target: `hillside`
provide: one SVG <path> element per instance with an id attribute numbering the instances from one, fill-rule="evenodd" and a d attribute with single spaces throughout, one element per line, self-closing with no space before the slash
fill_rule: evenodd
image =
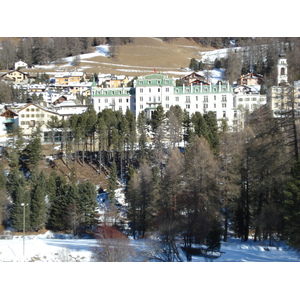
<path id="1" fill-rule="evenodd" d="M 113 58 L 99 55 L 81 59 L 80 65 L 75 67 L 69 64 L 57 65 L 40 66 L 34 69 L 22 70 L 30 73 L 64 71 L 83 71 L 87 73 L 96 73 L 137 76 L 153 73 L 155 66 L 157 71 L 174 75 L 182 73 L 181 68 L 188 68 L 191 58 L 201 59 L 200 51 L 213 50 L 211 47 L 204 47 L 192 40 L 185 38 L 177 38 L 166 42 L 159 38 L 149 37 L 135 37 L 134 42 L 129 44 L 118 46 L 117 51 L 117 56 Z"/>

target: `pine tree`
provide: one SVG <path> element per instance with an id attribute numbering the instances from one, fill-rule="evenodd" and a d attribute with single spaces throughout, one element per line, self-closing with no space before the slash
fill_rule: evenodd
<path id="1" fill-rule="evenodd" d="M 46 203 L 45 199 L 46 193 L 46 180 L 44 172 L 39 172 L 41 173 L 33 173 L 31 177 L 31 198 L 30 209 L 31 213 L 30 216 L 30 220 L 31 228 L 36 231 L 45 227 L 47 214 L 46 213 Z"/>
<path id="2" fill-rule="evenodd" d="M 5 223 L 8 219 L 9 213 L 9 201 L 6 187 L 7 181 L 7 179 L 4 173 L 4 170 L 2 164 L 0 164 L 0 227 L 5 224 Z"/>
<path id="3" fill-rule="evenodd" d="M 130 221 L 130 230 L 133 237 L 135 240 L 138 236 L 138 215 L 140 198 L 139 185 L 139 181 L 137 172 L 133 166 L 131 165 L 129 169 L 126 188 L 126 201 L 128 204 L 128 217 Z"/>
<path id="4" fill-rule="evenodd" d="M 288 182 L 284 191 L 284 205 L 285 235 L 288 244 L 300 250 L 300 160 L 296 161 L 291 173 L 292 177 L 290 181 Z"/>
<path id="5" fill-rule="evenodd" d="M 28 144 L 24 150 L 24 153 L 28 155 L 29 159 L 29 168 L 32 172 L 33 171 L 38 167 L 38 164 L 41 159 L 42 150 L 41 139 L 41 133 L 40 126 L 36 126 L 38 127 L 32 132 L 29 144 Z"/>
<path id="6" fill-rule="evenodd" d="M 78 192 L 79 196 L 78 203 L 80 208 L 81 216 L 81 225 L 84 227 L 85 231 L 88 230 L 92 230 L 93 228 L 97 223 L 97 222 L 96 218 L 97 214 L 96 210 L 98 206 L 96 199 L 97 194 L 96 193 L 96 188 L 94 184 L 90 181 L 86 181 L 86 182 L 79 183 L 78 188 Z"/>
<path id="7" fill-rule="evenodd" d="M 9 192 L 12 199 L 11 220 L 12 227 L 19 231 L 23 230 L 23 208 L 21 204 L 26 204 L 25 210 L 26 216 L 26 229 L 30 228 L 30 221 L 28 217 L 29 216 L 30 202 L 30 197 L 28 197 L 28 193 L 26 189 L 26 183 L 24 175 L 19 171 L 15 167 L 9 175 L 9 183 L 8 181 Z"/>
<path id="8" fill-rule="evenodd" d="M 112 162 L 110 169 L 110 171 L 108 183 L 108 194 L 109 192 L 108 198 L 111 203 L 114 203 L 115 199 L 115 191 L 117 187 L 117 170 L 116 163 L 114 162 Z"/>

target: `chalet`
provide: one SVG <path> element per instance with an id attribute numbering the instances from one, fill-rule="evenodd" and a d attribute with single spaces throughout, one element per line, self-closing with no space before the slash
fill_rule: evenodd
<path id="1" fill-rule="evenodd" d="M 29 85 L 27 89 L 28 92 L 35 92 L 33 93 L 41 92 L 45 92 L 47 88 L 48 87 L 44 84 L 31 84 L 33 85 Z"/>
<path id="2" fill-rule="evenodd" d="M 181 78 L 181 79 L 184 83 L 186 85 L 190 86 L 191 84 L 196 85 L 200 85 L 202 83 L 204 85 L 208 85 L 209 83 L 207 82 L 205 77 L 201 75 L 196 72 L 192 72 L 192 73 Z"/>
<path id="3" fill-rule="evenodd" d="M 28 68 L 28 64 L 20 60 L 14 64 L 14 69 L 17 70 L 19 68 Z"/>
<path id="4" fill-rule="evenodd" d="M 3 124 L 2 131 L 1 133 L 5 135 L 9 134 L 12 130 L 13 125 L 16 126 L 17 124 L 17 120 L 18 114 L 12 110 L 9 110 L 9 109 L 5 111 L 0 115 L 1 119 L 1 124 Z"/>
<path id="5" fill-rule="evenodd" d="M 1 80 L 2 79 L 6 81 L 12 81 L 18 83 L 23 82 L 28 80 L 28 74 L 22 72 L 17 70 L 13 70 L 13 71 L 8 72 L 1 76 Z"/>
<path id="6" fill-rule="evenodd" d="M 65 73 L 56 74 L 55 77 L 55 85 L 67 85 L 82 82 L 80 81 L 85 80 L 86 76 L 87 75 L 83 72 L 63 72 Z"/>
<path id="7" fill-rule="evenodd" d="M 261 85 L 263 82 L 263 75 L 253 73 L 250 73 L 242 75 L 237 79 L 237 85 Z"/>
<path id="8" fill-rule="evenodd" d="M 99 85 L 101 85 L 105 84 L 105 86 L 111 88 L 115 88 L 126 87 L 128 82 L 130 81 L 128 77 L 128 76 L 123 75 L 105 74 L 100 74 L 98 75 Z"/>

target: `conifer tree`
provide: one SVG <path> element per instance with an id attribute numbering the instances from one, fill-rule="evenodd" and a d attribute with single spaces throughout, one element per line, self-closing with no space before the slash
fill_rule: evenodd
<path id="1" fill-rule="evenodd" d="M 30 197 L 28 197 L 28 193 L 26 187 L 26 183 L 24 175 L 19 171 L 15 167 L 9 175 L 9 180 L 8 184 L 9 190 L 12 200 L 11 219 L 11 223 L 14 228 L 20 232 L 23 228 L 23 215 L 24 209 L 21 204 L 26 204 L 25 210 L 26 216 L 26 229 L 30 228 L 30 221 L 28 217 L 29 216 L 30 202 Z"/>
<path id="2" fill-rule="evenodd" d="M 117 187 L 117 170 L 116 163 L 114 162 L 112 162 L 110 169 L 109 179 L 108 182 L 108 198 L 111 203 L 114 203 L 115 199 L 115 191 Z"/>
<path id="3" fill-rule="evenodd" d="M 46 180 L 45 175 L 43 171 L 39 172 L 41 173 L 36 173 L 32 174 L 31 179 L 31 194 L 30 211 L 31 211 L 30 218 L 31 229 L 36 230 L 42 229 L 45 227 L 47 214 L 46 213 L 46 204 L 45 200 L 46 192 Z"/>
<path id="4" fill-rule="evenodd" d="M 288 182 L 284 191 L 284 217 L 285 225 L 284 230 L 286 239 L 288 244 L 300 250 L 300 160 L 295 162 L 295 163 L 291 173 L 292 177 L 289 182 Z"/>
<path id="5" fill-rule="evenodd" d="M 1 226 L 1 225 L 5 225 L 5 223 L 8 219 L 9 215 L 9 202 L 6 185 L 7 183 L 7 179 L 4 173 L 4 170 L 2 164 L 0 164 L 0 228 Z"/>
<path id="6" fill-rule="evenodd" d="M 137 171 L 132 165 L 129 168 L 129 169 L 126 188 L 126 201 L 128 204 L 128 217 L 130 221 L 130 230 L 132 235 L 134 239 L 138 238 L 138 215 L 140 198 L 139 185 L 139 181 Z"/>
<path id="7" fill-rule="evenodd" d="M 94 184 L 90 181 L 86 181 L 78 184 L 78 193 L 79 195 L 78 202 L 81 214 L 81 224 L 84 228 L 86 232 L 86 230 L 91 230 L 97 223 L 97 222 L 96 218 L 97 214 L 96 210 L 98 206 L 96 199 L 97 194 L 96 193 L 96 188 Z"/>

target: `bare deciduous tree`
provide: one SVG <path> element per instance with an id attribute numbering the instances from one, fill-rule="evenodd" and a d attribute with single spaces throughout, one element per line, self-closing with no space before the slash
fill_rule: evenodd
<path id="1" fill-rule="evenodd" d="M 101 262 L 126 262 L 133 261 L 136 256 L 135 252 L 133 248 L 130 244 L 130 240 L 114 226 L 109 226 L 105 225 L 98 228 L 98 231 L 96 236 L 97 240 L 97 246 L 93 248 L 93 252 L 95 257 L 95 260 Z"/>

